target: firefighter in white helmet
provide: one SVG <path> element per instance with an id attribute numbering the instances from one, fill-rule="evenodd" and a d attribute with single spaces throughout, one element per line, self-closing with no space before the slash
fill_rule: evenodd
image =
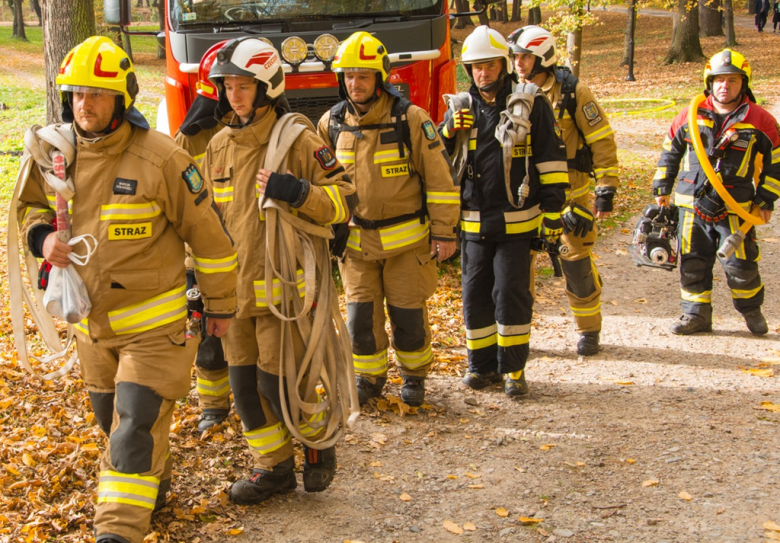
<path id="1" fill-rule="evenodd" d="M 227 126 L 210 141 L 203 162 L 204 174 L 210 182 L 226 228 L 234 242 L 238 255 L 238 311 L 229 332 L 223 341 L 235 407 L 244 427 L 244 435 L 255 463 L 252 475 L 233 484 L 229 493 L 230 499 L 239 504 L 256 504 L 275 494 L 292 490 L 297 486 L 291 436 L 281 412 L 279 354 L 282 347 L 282 323 L 267 304 L 283 286 L 276 277 L 268 285 L 265 280 L 266 218 L 258 209 L 258 200 L 264 196 L 287 203 L 299 219 L 324 225 L 345 222 L 348 218 L 355 188 L 331 151 L 312 130 L 304 130 L 290 148 L 277 150 L 284 155 L 278 173 L 264 169 L 272 131 L 281 113 L 285 86 L 284 73 L 279 54 L 271 45 L 257 38 L 248 37 L 229 41 L 218 53 L 209 75 L 218 92 L 217 116 Z M 306 492 L 324 491 L 332 481 L 336 467 L 335 446 L 322 450 L 304 447 L 303 482 Z M 307 338 L 301 336 L 300 327 L 291 332 L 295 362 L 300 367 Z M 303 273 L 300 269 L 299 293 L 304 296 Z M 321 431 L 308 428 L 312 440 Z M 316 402 L 316 390 L 305 402 Z"/>
<path id="2" fill-rule="evenodd" d="M 594 355 L 599 351 L 602 320 L 600 299 L 602 284 L 592 253 L 597 237 L 596 218 L 607 218 L 613 209 L 613 198 L 618 186 L 618 160 L 614 133 L 603 110 L 587 86 L 564 67 L 556 66 L 557 58 L 555 39 L 547 29 L 532 25 L 516 30 L 507 39 L 513 54 L 516 71 L 521 78 L 539 86 L 550 101 L 567 149 L 568 172 L 570 185 L 562 213 L 564 232 L 560 242 L 567 249 L 561 252 L 562 269 L 566 279 L 565 286 L 579 338 L 577 346 L 577 353 L 585 356 Z M 595 201 L 591 203 L 591 178 L 595 178 Z"/>
<path id="3" fill-rule="evenodd" d="M 187 311 L 184 244 L 190 244 L 203 297 L 208 333 L 223 336 L 235 311 L 236 254 L 214 208 L 211 191 L 206 187 L 193 159 L 167 136 L 151 129 L 133 105 L 138 89 L 133 65 L 127 54 L 105 37 L 91 37 L 71 50 L 62 62 L 57 79 L 63 100 L 63 120 L 72 121 L 77 157 L 66 173 L 76 187 L 70 206 L 73 237 L 90 234 L 97 238 L 97 247 L 86 265 L 78 267 L 93 306 L 87 318 L 75 325 L 81 369 L 97 424 L 109 439 L 100 460 L 94 528 L 97 543 L 142 543 L 154 509 L 162 507 L 171 484 L 173 460 L 169 446 L 169 431 L 176 400 L 188 394 L 197 340 L 184 340 Z M 20 199 L 21 232 L 33 254 L 63 268 L 70 264 L 71 246 L 60 241 L 52 225 L 57 196 L 37 168 L 33 168 Z M 219 262 L 219 267 L 197 264 Z"/>
<path id="4" fill-rule="evenodd" d="M 463 383 L 476 390 L 504 380 L 504 392 L 510 396 L 521 396 L 529 393 L 524 372 L 528 356 L 533 305 L 532 282 L 532 239 L 541 234 L 553 243 L 562 233 L 560 213 L 568 183 L 564 145 L 557 134 L 552 112 L 542 94 L 535 94 L 525 120 L 530 121 L 530 131 L 522 141 L 502 142 L 510 99 L 514 100 L 516 80 L 506 40 L 495 30 L 480 25 L 463 41 L 462 60 L 472 82 L 467 98 L 472 106 L 448 111 L 439 129 L 451 154 L 456 152 L 457 133 L 468 133 L 467 155 L 461 187 L 462 212 L 461 217 L 463 308 L 466 328 L 469 368 Z M 504 150 L 511 146 L 510 166 L 507 172 Z"/>
<path id="5" fill-rule="evenodd" d="M 455 187 L 449 158 L 430 118 L 425 111 L 404 98 L 388 81 L 390 67 L 388 53 L 381 42 L 367 32 L 357 32 L 342 43 L 333 62 L 342 101 L 321 118 L 318 128 L 320 136 L 330 145 L 356 185 L 358 200 L 350 225 L 341 267 L 347 299 L 348 326 L 351 338 L 359 398 L 361 403 L 381 394 L 387 378 L 389 344 L 385 327 L 385 300 L 392 328 L 392 343 L 398 368 L 403 380 L 401 397 L 408 405 L 421 406 L 425 395 L 424 380 L 434 360 L 426 301 L 434 293 L 438 279 L 435 259 L 443 260 L 454 254 L 460 195 Z"/>

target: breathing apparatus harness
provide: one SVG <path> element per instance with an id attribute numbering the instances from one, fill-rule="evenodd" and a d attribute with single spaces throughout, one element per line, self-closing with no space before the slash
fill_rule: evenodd
<path id="1" fill-rule="evenodd" d="M 275 298 L 272 288 L 266 288 L 266 301 L 269 309 L 282 323 L 282 338 L 279 359 L 279 394 L 284 421 L 291 434 L 308 447 L 321 450 L 331 447 L 340 439 L 346 427 L 351 427 L 360 412 L 348 333 L 338 306 L 338 297 L 332 282 L 328 240 L 333 237 L 331 228 L 308 222 L 291 213 L 288 203 L 264 197 L 257 202 L 266 222 L 265 285 L 273 285 L 276 279 L 280 284 L 281 298 Z M 315 130 L 310 121 L 302 114 L 288 113 L 279 118 L 272 131 L 263 168 L 273 171 L 279 171 L 295 141 L 305 129 Z M 297 327 L 305 345 L 305 352 L 299 367 L 296 363 L 293 340 L 293 327 Z M 325 430 L 315 441 L 305 436 L 299 431 L 303 423 L 316 433 Z M 301 268 L 304 272 L 304 299 L 299 296 L 297 272 Z"/>

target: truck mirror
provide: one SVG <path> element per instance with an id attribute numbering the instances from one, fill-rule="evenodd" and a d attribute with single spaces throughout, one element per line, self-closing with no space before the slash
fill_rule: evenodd
<path id="1" fill-rule="evenodd" d="M 116 26 L 127 27 L 131 21 L 130 4 L 129 0 L 104 0 L 104 16 L 106 24 Z"/>

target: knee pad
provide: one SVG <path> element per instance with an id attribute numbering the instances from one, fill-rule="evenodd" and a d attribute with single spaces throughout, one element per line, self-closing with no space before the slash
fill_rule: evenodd
<path id="1" fill-rule="evenodd" d="M 245 428 L 249 430 L 260 427 L 265 425 L 267 420 L 263 411 L 258 388 L 257 365 L 250 365 L 248 366 L 229 366 L 229 379 L 233 395 L 235 408 Z"/>
<path id="2" fill-rule="evenodd" d="M 409 309 L 395 307 L 388 304 L 388 313 L 391 320 L 395 327 L 393 334 L 394 342 L 397 348 L 403 351 L 415 351 L 425 347 L 425 333 L 424 312 L 423 308 Z"/>
<path id="3" fill-rule="evenodd" d="M 274 414 L 279 421 L 283 421 L 284 419 L 282 412 L 281 402 L 279 388 L 280 377 L 263 371 L 258 368 L 257 375 L 257 384 L 260 392 L 270 405 Z"/>
<path id="4" fill-rule="evenodd" d="M 367 355 L 374 354 L 377 350 L 376 341 L 373 331 L 373 320 L 374 302 L 348 302 L 347 307 L 347 325 L 352 344 L 353 351 L 359 355 Z"/>
<path id="5" fill-rule="evenodd" d="M 105 435 L 109 436 L 113 417 L 115 393 L 101 393 L 89 391 L 89 395 L 93 411 L 98 425 Z"/>
<path id="6" fill-rule="evenodd" d="M 221 340 L 214 336 L 205 336 L 204 332 L 204 338 L 199 346 L 196 359 L 197 366 L 207 370 L 221 370 L 227 368 L 227 363 L 225 360 Z"/>
<path id="7" fill-rule="evenodd" d="M 759 273 L 757 266 L 744 267 L 732 264 L 724 265 L 724 271 L 730 277 L 730 282 L 734 284 L 738 287 L 748 287 L 758 279 Z"/>
<path id="8" fill-rule="evenodd" d="M 111 464 L 121 473 L 143 473 L 151 470 L 154 442 L 151 430 L 158 418 L 163 398 L 150 388 L 139 384 L 128 382 L 119 382 L 116 388 L 116 409 L 119 420 L 119 425 L 110 437 Z"/>
<path id="9" fill-rule="evenodd" d="M 680 264 L 681 284 L 685 285 L 702 281 L 706 276 L 711 266 L 707 261 L 701 258 L 687 258 L 683 257 Z"/>
<path id="10" fill-rule="evenodd" d="M 561 264 L 566 280 L 566 290 L 571 293 L 576 297 L 581 299 L 588 298 L 596 292 L 595 278 L 590 257 L 572 261 L 560 259 Z"/>

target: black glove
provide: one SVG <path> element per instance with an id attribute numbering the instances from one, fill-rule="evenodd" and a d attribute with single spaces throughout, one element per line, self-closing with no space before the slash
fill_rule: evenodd
<path id="1" fill-rule="evenodd" d="M 348 223 L 333 224 L 332 227 L 334 234 L 334 238 L 329 241 L 329 248 L 332 255 L 338 258 L 343 257 L 349 236 L 349 230 Z"/>
<path id="2" fill-rule="evenodd" d="M 283 174 L 271 173 L 269 177 L 265 192 L 266 197 L 286 202 L 294 207 L 298 207 L 295 204 L 301 205 L 303 202 L 304 190 L 308 188 L 308 182 L 301 180 L 290 174 Z"/>
<path id="3" fill-rule="evenodd" d="M 764 200 L 762 197 L 756 194 L 753 200 L 753 204 L 757 207 L 761 209 L 768 210 L 774 210 L 774 202 Z"/>
<path id="4" fill-rule="evenodd" d="M 573 203 L 564 209 L 562 214 L 563 230 L 566 233 L 573 233 L 574 236 L 580 237 L 584 237 L 593 229 L 594 221 L 594 216 L 587 208 L 575 203 Z"/>
<path id="5" fill-rule="evenodd" d="M 595 202 L 595 207 L 598 212 L 613 212 L 613 199 L 616 191 L 617 190 L 611 187 L 598 187 L 594 190 L 596 195 Z"/>

